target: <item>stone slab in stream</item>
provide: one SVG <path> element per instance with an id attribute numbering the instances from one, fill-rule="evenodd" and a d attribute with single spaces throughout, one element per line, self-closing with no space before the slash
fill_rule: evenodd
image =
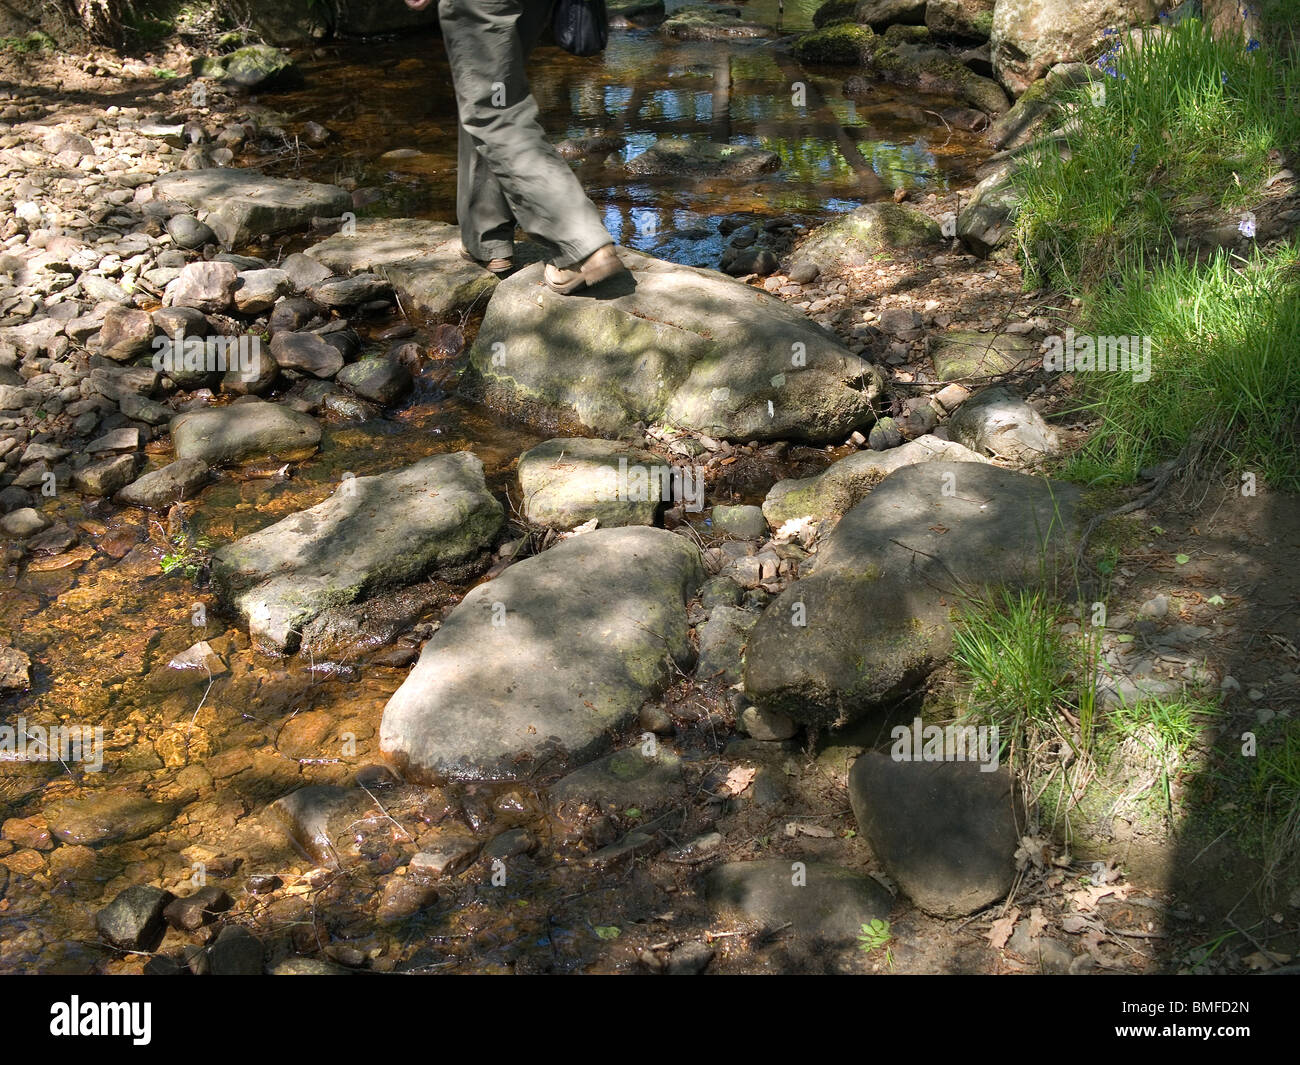
<path id="1" fill-rule="evenodd" d="M 778 528 L 785 522 L 805 517 L 818 521 L 841 516 L 867 496 L 871 489 L 891 473 L 905 466 L 940 460 L 964 462 L 985 462 L 983 457 L 958 443 L 927 435 L 886 451 L 860 451 L 837 461 L 823 471 L 811 477 L 778 481 L 769 491 L 762 505 L 762 513 L 773 528 Z"/>
<path id="2" fill-rule="evenodd" d="M 328 500 L 217 550 L 212 559 L 212 582 L 222 602 L 247 622 L 253 639 L 277 652 L 291 652 L 297 649 L 303 627 L 328 609 L 347 605 L 381 590 L 413 582 L 430 575 L 452 578 L 466 577 L 476 569 L 483 551 L 493 542 L 505 517 L 501 505 L 486 491 L 482 463 L 469 451 L 427 458 L 404 469 L 380 475 L 347 479 Z"/>
<path id="3" fill-rule="evenodd" d="M 582 293 L 562 297 L 542 285 L 540 263 L 522 269 L 497 285 L 471 353 L 462 391 L 508 414 L 545 429 L 559 428 L 573 435 L 621 436 L 638 423 L 681 426 L 726 439 L 836 441 L 874 420 L 871 404 L 882 388 L 881 375 L 872 365 L 845 349 L 835 336 L 776 298 L 713 271 L 678 265 L 621 247 L 617 252 L 630 272 Z"/>
<path id="4" fill-rule="evenodd" d="M 313 217 L 338 217 L 352 209 L 351 195 L 341 187 L 307 181 L 269 177 L 253 170 L 223 167 L 190 171 L 178 171 L 161 176 L 154 185 L 158 194 L 185 204 L 193 210 L 203 212 L 202 219 L 227 247 L 245 245 L 264 235 L 276 235 L 309 227 Z"/>
<path id="5" fill-rule="evenodd" d="M 659 529 L 631 527 L 587 532 L 505 570 L 499 577 L 472 590 L 425 645 L 418 663 L 385 707 L 380 732 L 381 750 L 410 780 L 517 779 L 590 761 L 612 745 L 613 734 L 634 724 L 643 702 L 660 694 L 679 668 L 689 668 L 691 656 L 685 605 L 704 578 L 699 551 L 688 538 Z"/>
<path id="6" fill-rule="evenodd" d="M 256 456 L 271 455 L 289 458 L 312 453 L 320 442 L 321 430 L 314 418 L 283 406 L 256 399 L 248 399 L 222 407 L 187 412 L 174 417 L 170 424 L 172 443 L 179 459 L 197 459 L 209 465 L 238 462 Z"/>
<path id="7" fill-rule="evenodd" d="M 306 254 L 341 275 L 357 271 L 373 271 L 386 278 L 393 287 L 404 313 L 435 322 L 456 315 L 477 303 L 483 305 L 499 280 L 493 273 L 462 257 L 458 227 L 446 223 L 406 218 L 359 220 L 353 233 L 340 232 L 307 249 Z M 543 249 L 527 241 L 516 245 L 516 261 L 532 262 L 541 259 Z"/>
<path id="8" fill-rule="evenodd" d="M 1077 536 L 1079 488 L 981 463 L 937 461 L 904 467 L 888 476 L 843 517 L 819 550 L 815 572 L 787 587 L 768 607 L 750 635 L 745 658 L 745 690 L 754 703 L 815 727 L 839 724 L 887 704 L 912 690 L 949 653 L 953 618 L 965 592 L 975 593 L 986 587 L 1022 587 L 1034 584 L 1042 573 L 1053 575 Z"/>
<path id="9" fill-rule="evenodd" d="M 652 525 L 662 496 L 665 500 L 672 495 L 671 481 L 665 486 L 658 472 L 670 469 L 657 456 L 623 442 L 578 438 L 559 438 L 543 442 L 519 457 L 518 475 L 525 517 L 535 523 L 567 530 L 595 518 L 601 526 Z"/>

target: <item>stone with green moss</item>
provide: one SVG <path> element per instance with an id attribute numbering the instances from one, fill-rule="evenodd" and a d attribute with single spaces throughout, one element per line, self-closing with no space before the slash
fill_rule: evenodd
<path id="1" fill-rule="evenodd" d="M 476 570 L 484 551 L 492 544 L 505 518 L 501 505 L 485 488 L 482 463 L 468 451 L 425 459 L 397 472 L 345 480 L 328 499 L 219 549 L 212 558 L 212 582 L 221 602 L 245 621 L 255 642 L 269 650 L 289 654 L 297 648 L 303 627 L 330 608 L 354 603 L 379 591 L 409 584 L 429 576 L 468 577 Z"/>
<path id="2" fill-rule="evenodd" d="M 284 52 L 268 45 L 259 44 L 245 46 L 225 55 L 196 59 L 194 65 L 194 72 L 197 76 L 217 79 L 247 89 L 269 90 L 289 88 L 301 83 L 301 72 Z"/>
<path id="3" fill-rule="evenodd" d="M 796 56 L 801 62 L 830 65 L 863 65 L 869 61 L 875 50 L 875 34 L 869 27 L 852 23 L 838 23 L 797 38 L 794 47 Z"/>
<path id="4" fill-rule="evenodd" d="M 642 707 L 692 664 L 686 606 L 705 577 L 699 551 L 689 539 L 660 529 L 631 527 L 582 533 L 509 568 L 493 580 L 472 590 L 425 645 L 418 663 L 385 707 L 380 730 L 380 749 L 412 780 L 530 778 L 536 773 L 587 764 L 610 748 L 612 736 L 635 725 Z"/>
<path id="5" fill-rule="evenodd" d="M 827 0 L 814 13 L 812 21 L 814 28 L 821 29 L 838 23 L 851 22 L 857 5 L 857 0 Z"/>
<path id="6" fill-rule="evenodd" d="M 1035 358 L 1036 350 L 1034 344 L 1021 336 L 1006 334 L 988 334 L 971 331 L 953 330 L 932 338 L 929 346 L 937 380 L 942 381 L 991 377 L 1026 367 Z"/>
<path id="7" fill-rule="evenodd" d="M 877 32 L 895 25 L 904 24 L 917 25 L 923 23 L 928 0 L 858 0 L 854 14 L 854 19 L 858 24 L 868 25 Z"/>
<path id="8" fill-rule="evenodd" d="M 831 274 L 844 269 L 866 265 L 877 255 L 917 250 L 941 241 L 941 233 L 938 225 L 924 213 L 912 207 L 890 203 L 873 203 L 864 205 L 814 230 L 793 255 L 795 262 L 816 264 L 822 274 Z"/>
<path id="9" fill-rule="evenodd" d="M 937 36 L 976 41 L 988 40 L 992 32 L 995 0 L 928 0 L 924 23 Z"/>
<path id="10" fill-rule="evenodd" d="M 1052 576 L 1071 560 L 1079 529 L 1078 488 L 1006 470 L 990 464 L 940 460 L 904 467 L 889 475 L 843 517 L 819 549 L 814 573 L 792 584 L 771 602 L 749 637 L 745 662 L 744 689 L 755 704 L 816 727 L 842 723 L 891 704 L 914 688 L 949 654 L 952 635 L 951 605 L 965 593 L 985 587 L 1025 587 Z M 804 625 L 791 624 L 797 603 Z"/>

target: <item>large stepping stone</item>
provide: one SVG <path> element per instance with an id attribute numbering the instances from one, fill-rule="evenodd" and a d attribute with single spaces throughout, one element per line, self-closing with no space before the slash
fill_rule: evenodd
<path id="1" fill-rule="evenodd" d="M 483 306 L 498 283 L 497 275 L 462 257 L 458 227 L 445 223 L 407 218 L 360 220 L 351 234 L 338 233 L 307 249 L 306 254 L 341 275 L 364 270 L 381 274 L 392 286 L 405 313 L 435 322 L 455 317 L 476 304 Z M 516 246 L 516 261 L 538 261 L 543 253 L 540 247 L 526 242 Z"/>
<path id="2" fill-rule="evenodd" d="M 238 462 L 257 456 L 270 455 L 291 458 L 311 454 L 319 444 L 321 433 L 320 425 L 309 416 L 282 406 L 257 399 L 250 399 L 222 407 L 188 412 L 177 416 L 170 422 L 171 439 L 178 458 L 199 460 L 210 466 Z"/>
<path id="3" fill-rule="evenodd" d="M 771 859 L 730 863 L 713 867 L 702 880 L 708 906 L 718 916 L 743 922 L 757 929 L 774 930 L 788 925 L 793 936 L 803 941 L 834 945 L 853 945 L 864 923 L 887 918 L 893 903 L 890 894 L 873 879 L 859 872 L 823 862 L 786 859 Z"/>
<path id="4" fill-rule="evenodd" d="M 542 265 L 528 266 L 498 284 L 473 347 L 462 391 L 514 416 L 541 427 L 577 428 L 584 435 L 621 436 L 638 423 L 680 426 L 728 439 L 842 440 L 851 430 L 875 420 L 870 404 L 883 388 L 878 370 L 843 347 L 833 335 L 775 298 L 712 271 L 672 264 L 626 248 L 617 251 L 631 273 L 604 283 L 588 295 L 558 296 L 541 284 Z"/>
<path id="5" fill-rule="evenodd" d="M 811 477 L 779 481 L 770 490 L 762 505 L 763 514 L 773 529 L 788 521 L 808 518 L 817 521 L 840 517 L 860 502 L 888 475 L 905 466 L 940 460 L 963 462 L 985 462 L 983 457 L 958 443 L 926 435 L 889 450 L 857 452 L 837 461 L 820 473 Z"/>
<path id="6" fill-rule="evenodd" d="M 595 518 L 601 527 L 653 524 L 661 498 L 671 496 L 671 482 L 666 493 L 661 491 L 665 486 L 658 472 L 669 467 L 655 455 L 622 442 L 582 438 L 560 438 L 547 441 L 523 454 L 517 464 L 523 511 L 529 522 L 568 530 Z"/>
<path id="7" fill-rule="evenodd" d="M 502 506 L 486 491 L 482 463 L 469 451 L 427 458 L 396 472 L 345 480 L 328 500 L 217 550 L 212 559 L 212 583 L 221 601 L 248 623 L 251 636 L 269 650 L 291 654 L 299 644 L 303 627 L 326 611 L 431 575 L 459 580 L 476 570 L 481 554 L 494 540 L 504 519 Z"/>
<path id="8" fill-rule="evenodd" d="M 1014 855 L 1025 823 L 1008 767 L 985 772 L 981 763 L 972 760 L 950 761 L 899 760 L 879 752 L 866 752 L 855 763 L 847 780 L 851 805 L 857 821 L 874 854 L 900 889 L 925 911 L 944 917 L 962 916 L 977 911 L 1004 897 L 1015 879 Z"/>
<path id="9" fill-rule="evenodd" d="M 351 195 L 340 187 L 307 181 L 268 177 L 256 171 L 225 167 L 165 174 L 154 183 L 158 195 L 183 203 L 200 214 L 201 218 L 227 247 L 245 245 L 264 235 L 276 235 L 310 227 L 313 217 L 338 217 L 352 209 Z"/>
<path id="10" fill-rule="evenodd" d="M 1069 557 L 1078 531 L 1078 488 L 985 464 L 939 461 L 903 467 L 887 477 L 843 517 L 819 549 L 814 572 L 788 587 L 768 607 L 750 635 L 745 658 L 745 690 L 754 703 L 815 727 L 840 724 L 890 703 L 912 690 L 950 651 L 954 612 L 965 593 L 977 593 L 986 588 L 1031 586 Z"/>
<path id="11" fill-rule="evenodd" d="M 505 570 L 499 577 L 472 590 L 425 645 L 418 663 L 385 707 L 380 733 L 381 749 L 410 780 L 521 779 L 539 771 L 587 763 L 611 746 L 612 735 L 636 722 L 642 703 L 662 692 L 679 668 L 689 668 L 691 656 L 685 605 L 704 578 L 699 551 L 688 538 L 657 529 L 633 527 L 586 532 Z"/>

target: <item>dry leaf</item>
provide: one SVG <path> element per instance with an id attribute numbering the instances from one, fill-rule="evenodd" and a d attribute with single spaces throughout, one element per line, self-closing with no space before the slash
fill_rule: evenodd
<path id="1" fill-rule="evenodd" d="M 1021 912 L 1018 906 L 1014 908 L 1004 917 L 994 921 L 987 938 L 990 943 L 995 950 L 1001 950 L 1005 945 L 1010 937 Z"/>
<path id="2" fill-rule="evenodd" d="M 1285 964 L 1291 960 L 1290 955 L 1269 951 L 1261 950 L 1246 956 L 1243 960 L 1251 970 L 1266 971 L 1279 965 Z"/>
<path id="3" fill-rule="evenodd" d="M 726 797 L 732 797 L 737 796 L 746 790 L 750 785 L 756 773 L 756 768 L 752 767 L 735 766 L 729 772 L 721 788 L 721 794 Z"/>
<path id="4" fill-rule="evenodd" d="M 820 825 L 803 823 L 796 823 L 797 830 L 802 834 L 816 838 L 834 838 L 835 834 L 832 829 Z"/>

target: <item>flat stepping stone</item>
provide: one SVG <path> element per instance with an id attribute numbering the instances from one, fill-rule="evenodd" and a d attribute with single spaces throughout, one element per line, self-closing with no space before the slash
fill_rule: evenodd
<path id="1" fill-rule="evenodd" d="M 768 607 L 750 635 L 745 658 L 745 691 L 756 705 L 784 713 L 798 723 L 822 727 L 840 724 L 890 703 L 910 691 L 947 657 L 951 644 L 954 610 L 965 594 L 988 588 L 1033 586 L 1070 559 L 1077 537 L 1079 488 L 986 464 L 935 461 L 897 469 L 847 513 L 819 549 L 814 572 L 786 588 Z"/>
<path id="2" fill-rule="evenodd" d="M 307 249 L 306 254 L 340 275 L 364 270 L 382 275 L 392 286 L 404 313 L 429 321 L 446 321 L 475 305 L 483 306 L 498 283 L 497 275 L 462 257 L 458 226 L 416 219 L 399 218 L 358 221 L 352 234 L 338 233 Z M 539 261 L 543 249 L 526 242 L 516 245 L 516 261 Z"/>
<path id="3" fill-rule="evenodd" d="M 201 213 L 201 219 L 227 247 L 245 245 L 264 235 L 272 236 L 309 227 L 314 217 L 338 217 L 352 209 L 352 197 L 347 191 L 337 186 L 299 180 L 268 177 L 256 171 L 227 167 L 177 172 L 161 176 L 154 184 L 158 195 L 178 201 Z"/>
<path id="4" fill-rule="evenodd" d="M 504 519 L 502 506 L 486 491 L 482 463 L 469 451 L 427 458 L 407 468 L 382 475 L 347 479 L 328 500 L 217 550 L 212 559 L 212 583 L 221 601 L 248 624 L 251 637 L 275 652 L 292 653 L 300 643 L 303 628 L 326 611 L 432 575 L 452 579 L 468 576 L 476 570 L 485 549 L 493 543 Z"/>
<path id="5" fill-rule="evenodd" d="M 906 466 L 939 460 L 966 462 L 986 462 L 983 457 L 960 444 L 927 434 L 888 451 L 859 451 L 835 462 L 824 471 L 811 477 L 783 480 L 774 485 L 763 502 L 762 511 L 772 528 L 777 529 L 787 521 L 809 518 L 818 521 L 840 517 L 860 502 L 889 474 Z"/>
<path id="6" fill-rule="evenodd" d="M 173 418 L 170 424 L 172 444 L 178 459 L 194 459 L 211 466 L 240 462 L 253 457 L 270 455 L 288 458 L 306 457 L 315 451 L 321 438 L 321 427 L 312 417 L 256 398 L 222 407 L 184 413 Z"/>
<path id="7" fill-rule="evenodd" d="M 691 657 L 685 605 L 704 578 L 699 551 L 688 538 L 658 529 L 631 527 L 588 532 L 506 569 L 500 576 L 470 592 L 425 645 L 417 665 L 385 707 L 380 732 L 381 750 L 410 779 L 524 779 L 543 768 L 551 770 L 588 763 L 609 747 L 612 735 L 636 723 L 643 702 L 658 695 Z"/>
<path id="8" fill-rule="evenodd" d="M 595 518 L 601 527 L 653 524 L 660 500 L 671 496 L 671 483 L 666 494 L 661 472 L 670 469 L 660 457 L 622 442 L 583 438 L 560 438 L 544 442 L 519 457 L 518 476 L 525 517 L 533 523 L 567 530 Z"/>
<path id="9" fill-rule="evenodd" d="M 791 934 L 801 940 L 834 945 L 854 945 L 864 923 L 887 919 L 894 900 L 884 888 L 867 875 L 827 863 L 794 859 L 771 859 L 758 861 L 729 863 L 714 867 L 702 878 L 708 908 L 720 917 L 741 921 L 753 929 L 774 930 L 788 925 Z"/>
<path id="10" fill-rule="evenodd" d="M 636 423 L 680 426 L 725 439 L 840 441 L 853 430 L 874 420 L 871 403 L 884 387 L 879 372 L 825 330 L 779 300 L 713 271 L 677 265 L 628 249 L 617 250 L 630 273 L 605 282 L 590 294 L 558 296 L 543 285 L 541 264 L 523 268 L 497 286 L 471 352 L 461 391 L 510 415 L 540 426 L 581 427 L 581 435 L 616 437 L 629 432 Z"/>

